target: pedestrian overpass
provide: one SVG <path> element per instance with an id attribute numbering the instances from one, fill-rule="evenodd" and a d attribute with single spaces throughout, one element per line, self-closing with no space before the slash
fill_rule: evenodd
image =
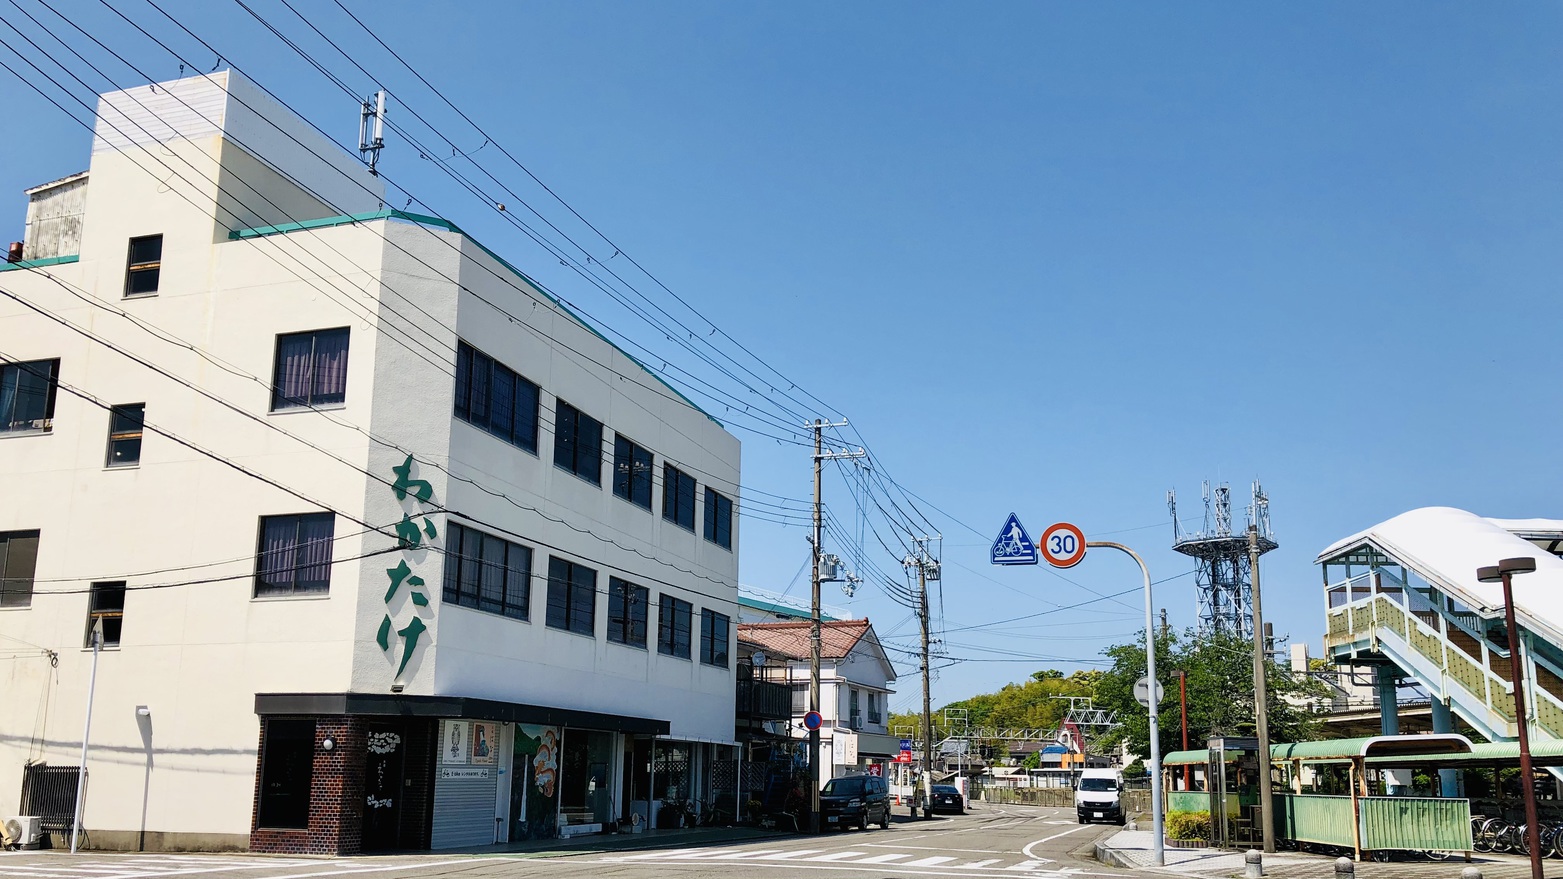
<path id="1" fill-rule="evenodd" d="M 1451 733 L 1455 714 L 1490 741 L 1501 742 L 1517 738 L 1502 584 L 1478 582 L 1477 569 L 1514 556 L 1536 558 L 1536 572 L 1514 576 L 1512 582 L 1531 741 L 1563 740 L 1563 557 L 1563 520 L 1485 518 L 1454 508 L 1432 507 L 1409 511 L 1333 544 L 1315 559 L 1323 568 L 1327 615 L 1326 652 L 1331 662 L 1375 669 L 1384 735 L 1397 734 L 1395 680 L 1414 677 L 1432 696 L 1434 733 Z M 1548 770 L 1563 779 L 1563 767 Z"/>

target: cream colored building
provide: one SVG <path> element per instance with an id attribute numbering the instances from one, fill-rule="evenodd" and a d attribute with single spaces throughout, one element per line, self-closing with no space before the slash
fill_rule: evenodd
<path id="1" fill-rule="evenodd" d="M 451 222 L 388 210 L 379 177 L 235 73 L 216 73 L 103 96 L 88 171 L 30 191 L 23 262 L 0 265 L 0 475 L 10 500 L 0 511 L 0 743 L 0 818 L 15 804 L 60 812 L 44 791 L 77 766 L 93 655 L 87 640 L 99 619 L 107 642 L 97 656 L 84 825 L 94 847 L 326 852 L 454 846 L 601 829 L 648 810 L 658 795 L 698 791 L 710 766 L 728 757 L 733 737 L 739 443 L 726 429 Z"/>

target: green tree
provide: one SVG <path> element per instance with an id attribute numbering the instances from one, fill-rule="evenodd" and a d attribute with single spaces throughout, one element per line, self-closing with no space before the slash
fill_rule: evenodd
<path id="1" fill-rule="evenodd" d="M 1251 641 L 1236 636 L 1187 632 L 1180 634 L 1162 631 L 1157 638 L 1157 670 L 1164 687 L 1164 698 L 1159 704 L 1161 753 L 1181 749 L 1181 718 L 1175 671 L 1187 673 L 1189 739 L 1191 747 L 1198 747 L 1212 735 L 1247 736 L 1256 735 Z M 1126 741 L 1133 752 L 1148 753 L 1148 713 L 1132 696 L 1133 683 L 1147 672 L 1143 638 L 1103 650 L 1113 664 L 1102 676 L 1097 688 L 1097 707 L 1116 710 L 1121 725 L 1109 738 L 1115 742 Z M 1267 681 L 1270 740 L 1274 742 L 1300 741 L 1318 736 L 1322 725 L 1307 705 L 1326 696 L 1323 685 L 1311 678 L 1295 678 L 1288 669 L 1271 661 L 1267 671 Z"/>

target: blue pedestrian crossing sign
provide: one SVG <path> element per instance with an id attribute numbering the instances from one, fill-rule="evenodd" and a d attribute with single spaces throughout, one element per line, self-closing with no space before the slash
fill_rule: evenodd
<path id="1" fill-rule="evenodd" d="M 1037 565 L 1039 560 L 1037 548 L 1015 514 L 1011 512 L 999 535 L 992 545 L 990 560 L 993 565 Z"/>

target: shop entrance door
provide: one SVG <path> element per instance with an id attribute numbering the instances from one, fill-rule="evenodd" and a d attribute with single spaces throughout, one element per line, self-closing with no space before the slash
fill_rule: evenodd
<path id="1" fill-rule="evenodd" d="M 405 772 L 406 734 L 401 724 L 371 722 L 367 727 L 365 769 L 366 804 L 362 843 L 363 851 L 386 851 L 400 848 L 400 831 Z"/>

